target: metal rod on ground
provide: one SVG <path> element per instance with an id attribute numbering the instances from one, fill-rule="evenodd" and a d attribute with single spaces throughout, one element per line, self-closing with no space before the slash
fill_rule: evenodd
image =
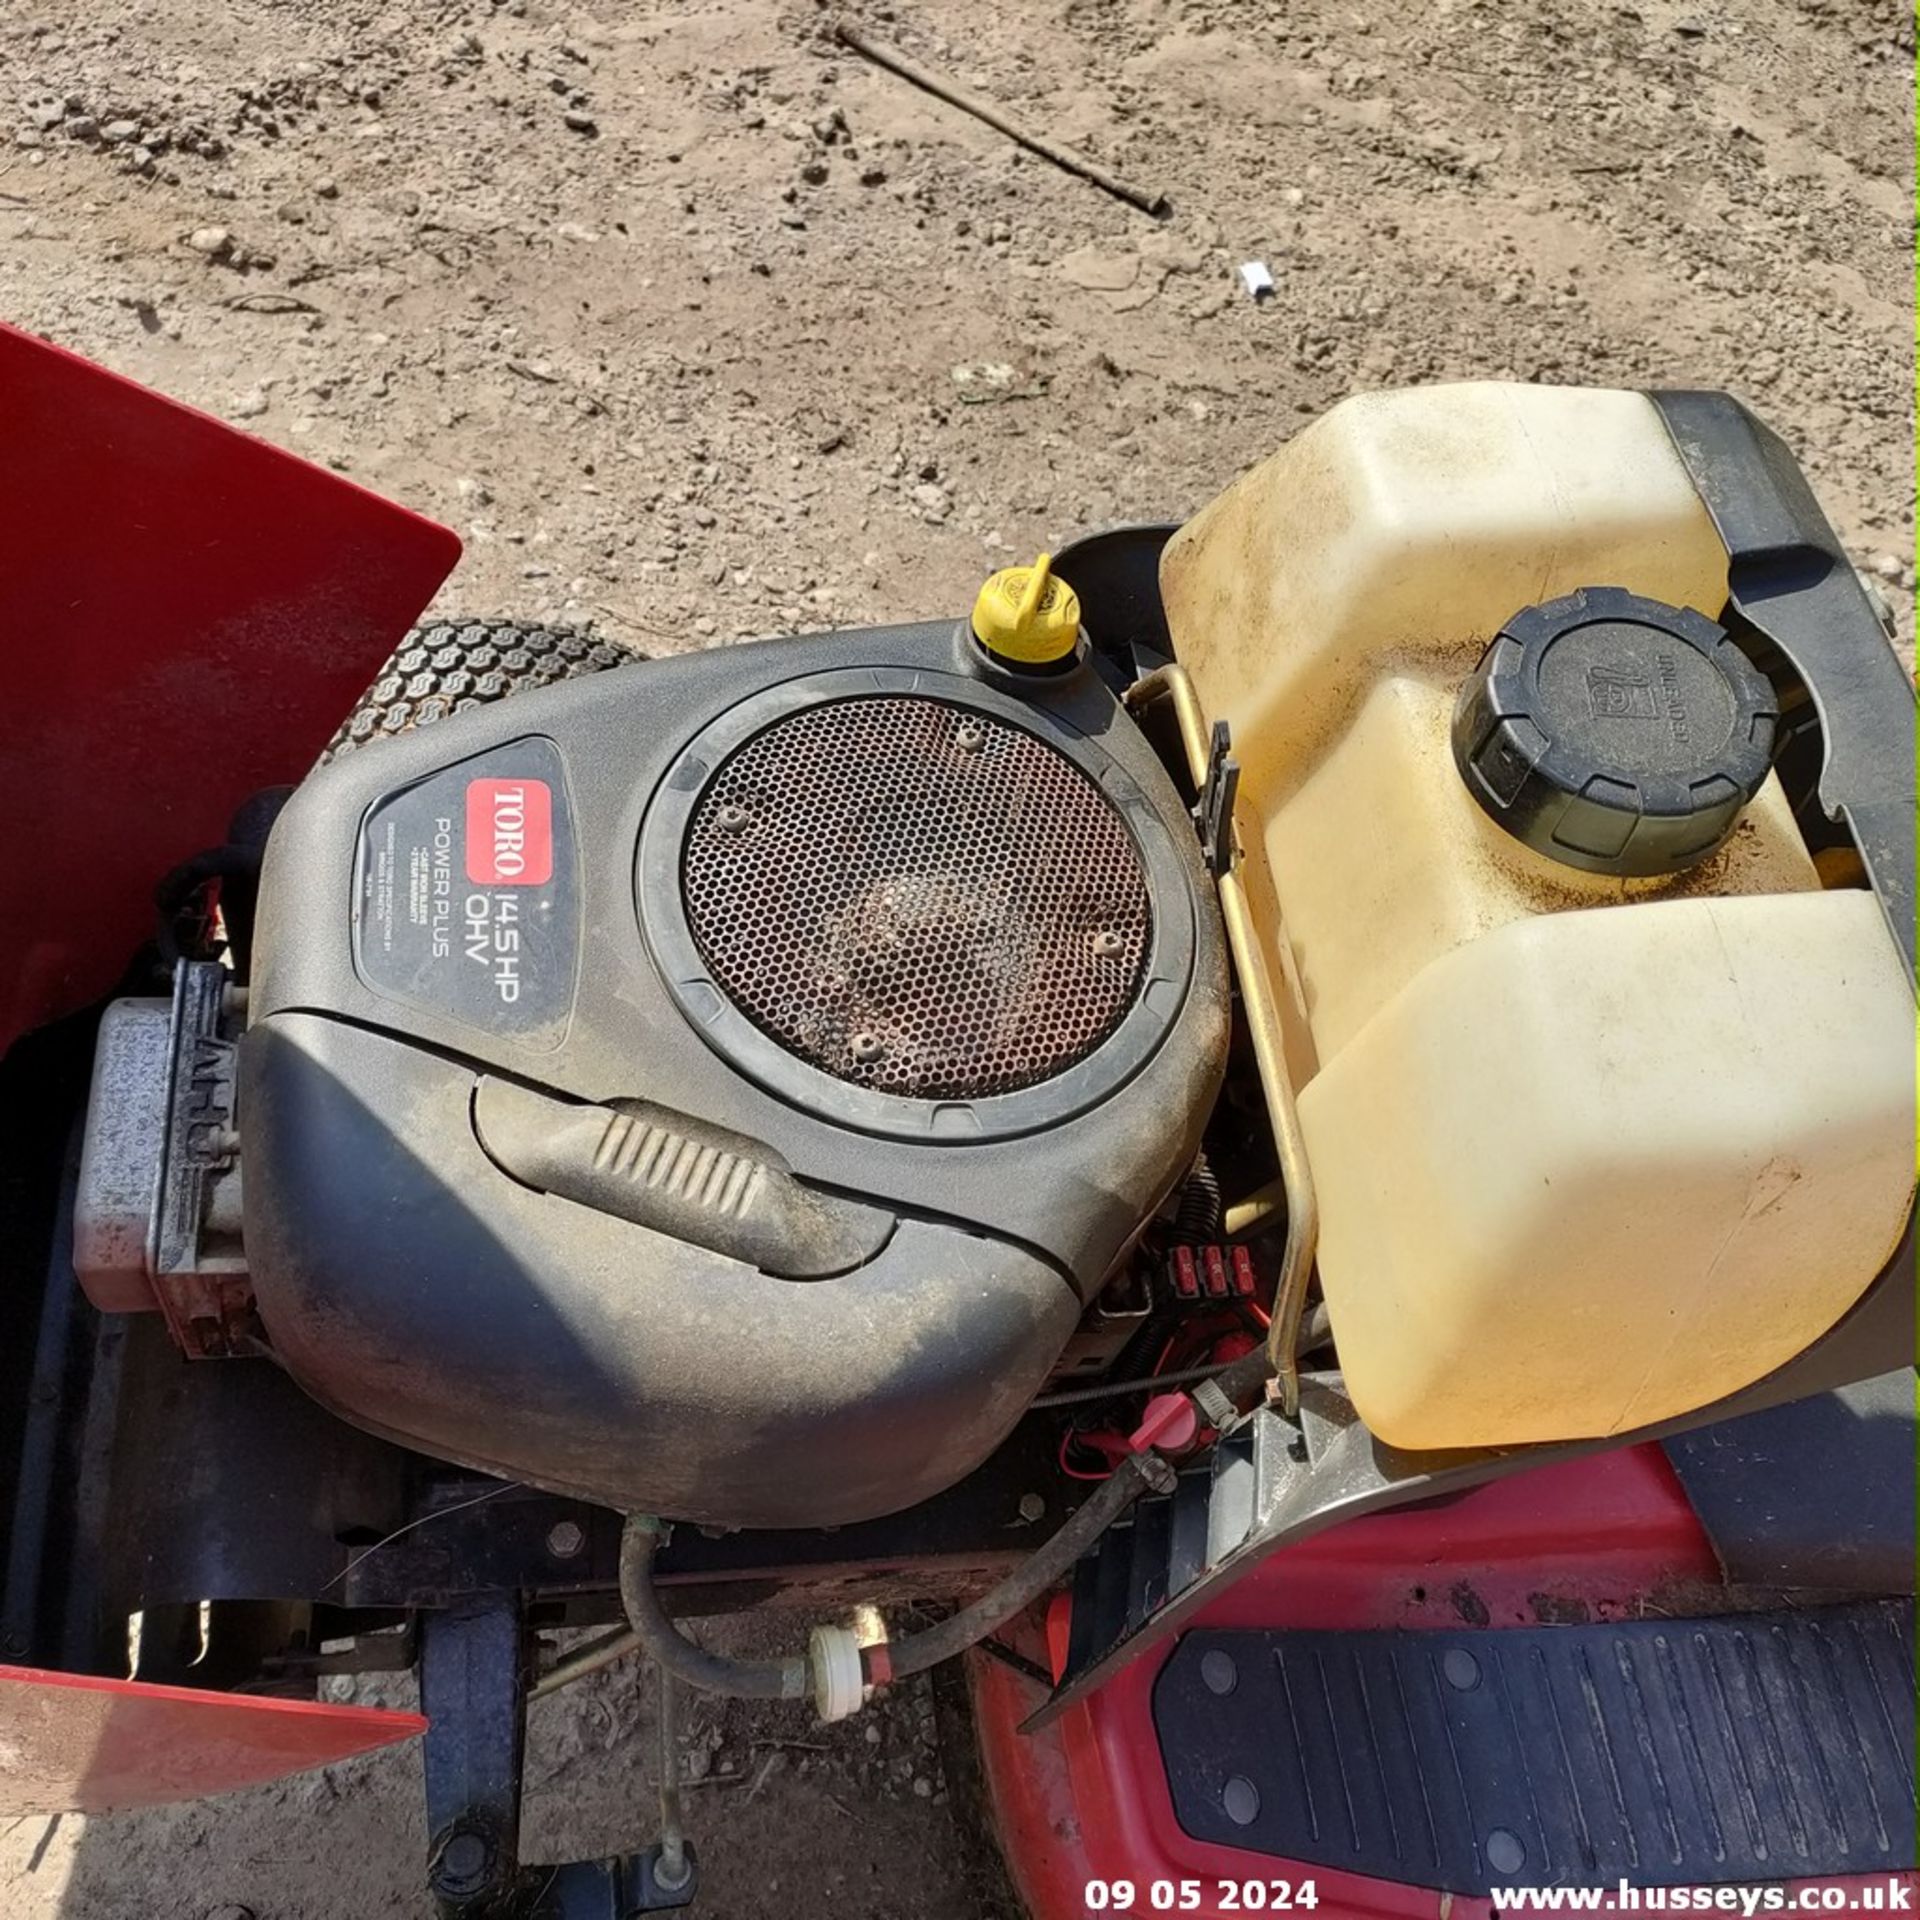
<path id="1" fill-rule="evenodd" d="M 659 1886 L 673 1892 L 685 1886 L 688 1875 L 681 1804 L 676 1731 L 676 1685 L 673 1675 L 662 1666 L 658 1669 L 660 1690 L 658 1710 L 661 1744 L 661 1835 L 659 1856 L 654 1871 Z"/>
<path id="2" fill-rule="evenodd" d="M 1084 155 L 1025 128 L 990 103 L 950 79 L 926 69 L 886 43 L 873 40 L 846 22 L 837 22 L 834 31 L 840 41 L 859 54 L 984 123 L 1056 165 L 1152 215 L 1164 214 L 1167 204 L 1165 194 L 1124 181 Z"/>
<path id="3" fill-rule="evenodd" d="M 587 1643 L 559 1661 L 529 1689 L 529 1699 L 543 1698 L 584 1677 L 617 1662 L 639 1646 L 639 1638 L 629 1627 L 612 1631 Z"/>

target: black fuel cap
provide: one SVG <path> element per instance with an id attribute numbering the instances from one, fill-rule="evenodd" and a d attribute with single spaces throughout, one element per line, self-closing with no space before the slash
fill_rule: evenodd
<path id="1" fill-rule="evenodd" d="M 1480 807 L 1520 842 L 1560 862 L 1595 873 L 1639 877 L 1673 873 L 1705 858 L 1721 845 L 1769 772 L 1778 712 L 1773 688 L 1724 629 L 1700 614 L 1609 587 L 1591 587 L 1522 610 L 1504 625 L 1462 688 L 1452 726 L 1453 757 Z"/>

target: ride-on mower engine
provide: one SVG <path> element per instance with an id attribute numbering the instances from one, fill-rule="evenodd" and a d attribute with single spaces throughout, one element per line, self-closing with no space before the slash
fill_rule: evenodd
<path id="1" fill-rule="evenodd" d="M 1820 1777 L 1832 1817 L 1800 1817 L 1798 1874 L 1909 1865 L 1906 1842 L 1858 1850 L 1900 1757 L 1838 1736 L 1901 1682 L 1865 1648 L 1846 1711 L 1723 1715 L 1693 1776 L 1720 1661 L 1752 1661 L 1752 1701 L 1813 1682 L 1818 1590 L 1861 1636 L 1898 1630 L 1912 1503 L 1782 1542 L 1794 1495 L 1750 1423 L 1878 1392 L 1910 1440 L 1913 940 L 1912 700 L 1865 592 L 1783 448 L 1726 397 L 1478 385 L 1359 397 L 1332 411 L 1180 528 L 1122 528 L 992 576 L 969 615 L 640 660 L 574 632 L 455 620 L 415 631 L 298 786 L 255 792 L 221 845 L 161 876 L 159 941 L 97 1020 L 78 1172 L 47 1205 L 101 1314 L 156 1309 L 76 1418 L 167 1527 L 164 1552 L 117 1554 L 54 1609 L 94 1662 L 130 1613 L 204 1606 L 202 1655 L 233 1684 L 294 1693 L 343 1668 L 421 1663 L 436 1892 L 449 1907 L 627 1914 L 691 1897 L 670 1795 L 666 1851 L 529 1891 L 513 1874 L 521 1701 L 642 1647 L 681 1681 L 754 1697 L 810 1694 L 828 1718 L 989 1636 L 1003 1667 L 976 1686 L 996 1796 L 1034 1831 L 1098 1831 L 1085 1803 L 1035 1810 L 1022 1740 L 1064 1739 L 1073 1794 L 1112 1778 L 1115 1713 L 1157 1754 L 1143 1798 L 1171 1886 L 1188 1849 L 1470 1893 L 1541 1876 L 1594 1885 L 1657 1824 L 1676 1880 L 1774 1875 L 1751 1779 Z M 1475 1691 L 1514 1619 L 1388 1542 L 1332 1603 L 1215 1604 L 1277 1547 L 1275 1581 L 1335 1522 L 1456 1495 L 1395 1522 L 1502 1593 L 1527 1530 L 1487 1484 L 1531 1470 L 1620 1475 L 1640 1518 L 1520 1620 L 1544 1650 Z M 783 1662 L 730 1662 L 694 1648 L 673 1617 L 779 1593 L 821 1612 L 910 1594 L 964 1605 L 941 1625 L 898 1639 L 868 1610 Z M 1363 1725 L 1372 1760 L 1337 1765 L 1347 1826 L 1322 1829 L 1323 1749 L 1262 1688 L 1313 1660 L 1332 1738 Z M 1658 1808 L 1614 1784 L 1624 1840 L 1595 1837 L 1594 1783 L 1632 1743 L 1663 1754 Z M 1701 1623 L 1684 1647 L 1593 1640 L 1654 1592 Z M 1403 1642 L 1467 1623 L 1473 1647 L 1433 1644 L 1415 1707 L 1387 1713 Z M 1441 1780 L 1422 1787 L 1428 1842 L 1403 1858 L 1393 1782 Z M 613 1627 L 538 1674 L 538 1631 Z M 1595 1477 L 1568 1538 L 1613 1510 Z M 485 1723 L 488 1764 L 443 1754 Z M 1016 1857 L 1036 1907 L 1068 1911 Z M 230 1512 L 272 1516 L 241 1545 Z"/>
<path id="2" fill-rule="evenodd" d="M 1026 1408 L 1148 1216 L 1192 1164 L 1221 1074 L 1227 1018 L 1223 947 L 1198 848 L 1168 776 L 1093 673 L 1018 677 L 949 623 L 790 641 L 627 668 L 345 757 L 307 782 L 277 823 L 264 883 L 239 1091 L 251 1269 L 261 1321 L 284 1363 L 324 1403 L 408 1445 L 610 1505 L 731 1526 L 828 1525 L 897 1510 L 948 1486 L 985 1458 Z"/>

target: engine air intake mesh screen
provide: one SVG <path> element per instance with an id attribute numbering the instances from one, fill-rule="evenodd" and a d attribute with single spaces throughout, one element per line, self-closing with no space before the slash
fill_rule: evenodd
<path id="1" fill-rule="evenodd" d="M 1051 1078 L 1084 1058 L 1119 1025 L 1139 986 L 1152 929 L 1146 875 L 1128 827 L 1094 782 L 1062 753 L 1029 733 L 967 708 L 919 697 L 870 697 L 827 702 L 775 722 L 724 760 L 695 809 L 686 841 L 682 882 L 689 928 L 718 985 L 751 1020 L 791 1052 L 844 1081 L 904 1097 L 971 1099 L 1013 1092 Z"/>

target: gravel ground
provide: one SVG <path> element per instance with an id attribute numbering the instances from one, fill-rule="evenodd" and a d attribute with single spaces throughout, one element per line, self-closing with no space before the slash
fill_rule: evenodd
<path id="1" fill-rule="evenodd" d="M 468 543 L 442 608 L 578 619 L 651 652 L 773 631 L 958 611 L 986 568 L 1103 523 L 1180 516 L 1353 388 L 1467 376 L 1736 389 L 1797 446 L 1845 539 L 1894 593 L 1912 645 L 1912 12 L 1895 0 L 1441 0 L 1422 8 L 1359 0 L 945 0 L 865 10 L 862 23 L 1170 196 L 1171 217 L 1153 222 L 838 48 L 822 9 L 752 1 L 227 0 L 0 1 L 0 313 L 450 522 Z M 708 1710 L 690 1738 L 712 1915 L 957 1920 L 995 1910 L 973 1823 L 955 1819 L 922 1691 L 908 1693 L 865 1732 Z M 405 1751 L 222 1803 L 90 1822 L 19 1822 L 0 1837 L 5 1912 L 25 1920 L 352 1920 L 422 1913 L 417 1762 Z M 540 1708 L 532 1726 L 527 1852 L 556 1860 L 628 1845 L 645 1830 L 652 1754 L 647 1693 L 618 1674 Z M 1233 280 L 1247 258 L 1270 264 L 1278 294 L 1256 307 Z"/>

